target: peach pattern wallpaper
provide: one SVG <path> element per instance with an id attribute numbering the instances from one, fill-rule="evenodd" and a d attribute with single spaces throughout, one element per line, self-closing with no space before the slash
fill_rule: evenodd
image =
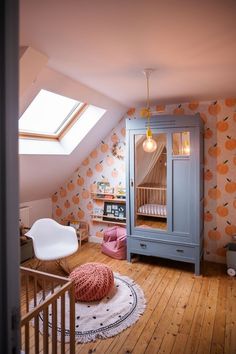
<path id="1" fill-rule="evenodd" d="M 194 114 L 199 112 L 205 124 L 204 131 L 204 238 L 205 243 L 204 250 L 204 259 L 219 262 L 225 262 L 225 245 L 232 240 L 232 235 L 236 233 L 236 99 L 230 98 L 216 101 L 193 102 L 176 105 L 157 105 L 154 109 L 162 109 L 167 114 Z M 102 206 L 100 201 L 95 203 L 91 198 L 90 191 L 95 191 L 97 182 L 102 181 L 109 181 L 112 187 L 125 186 L 125 161 L 113 155 L 112 151 L 115 143 L 120 142 L 121 148 L 125 148 L 125 119 L 124 117 L 108 136 L 104 138 L 96 149 L 91 152 L 66 183 L 57 191 L 52 196 L 54 218 L 60 222 L 64 219 L 80 219 L 88 222 L 91 236 L 102 237 L 104 230 L 110 225 L 106 224 L 92 223 L 90 215 L 94 207 L 98 208 Z M 132 118 L 140 116 L 141 109 L 130 108 L 127 113 L 127 117 Z"/>

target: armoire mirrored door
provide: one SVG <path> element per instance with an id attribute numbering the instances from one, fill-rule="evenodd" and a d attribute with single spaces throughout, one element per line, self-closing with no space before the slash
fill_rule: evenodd
<path id="1" fill-rule="evenodd" d="M 153 134 L 153 139 L 156 141 L 157 147 L 154 152 L 146 152 L 143 148 L 143 144 L 146 138 L 146 134 L 139 134 L 134 136 L 134 177 L 133 206 L 134 210 L 133 217 L 134 227 L 139 228 L 143 228 L 158 229 L 163 231 L 167 231 L 167 222 L 168 218 L 167 213 L 167 137 L 166 133 L 160 133 L 156 134 Z"/>

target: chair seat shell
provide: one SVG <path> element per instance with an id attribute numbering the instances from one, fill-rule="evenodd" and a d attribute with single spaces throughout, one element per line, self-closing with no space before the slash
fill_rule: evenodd
<path id="1" fill-rule="evenodd" d="M 32 238 L 34 251 L 36 258 L 43 261 L 51 261 L 61 259 L 65 257 L 69 256 L 76 252 L 78 248 L 78 241 L 75 229 L 70 226 L 65 226 L 58 223 L 54 220 L 49 218 L 44 218 L 36 221 L 31 228 L 25 235 Z"/>

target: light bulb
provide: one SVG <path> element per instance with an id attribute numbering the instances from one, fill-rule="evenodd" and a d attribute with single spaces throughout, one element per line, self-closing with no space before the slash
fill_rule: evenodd
<path id="1" fill-rule="evenodd" d="M 187 141 L 184 143 L 183 150 L 183 155 L 190 155 L 190 146 L 188 142 Z"/>
<path id="2" fill-rule="evenodd" d="M 146 152 L 150 152 L 150 153 L 155 151 L 157 147 L 157 144 L 155 140 L 153 139 L 151 138 L 153 137 L 147 137 L 147 138 L 143 143 L 143 150 Z"/>
<path id="3" fill-rule="evenodd" d="M 190 146 L 188 145 L 186 145 L 184 149 L 184 155 L 190 155 Z"/>

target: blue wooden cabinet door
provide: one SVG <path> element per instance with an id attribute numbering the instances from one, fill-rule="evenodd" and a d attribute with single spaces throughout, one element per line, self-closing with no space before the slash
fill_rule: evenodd
<path id="1" fill-rule="evenodd" d="M 193 241 L 195 237 L 196 222 L 197 204 L 198 195 L 197 194 L 197 178 L 196 178 L 198 158 L 196 154 L 197 149 L 195 131 L 193 128 L 178 128 L 169 131 L 169 145 L 170 143 L 168 158 L 168 188 L 169 196 L 168 203 L 170 207 L 169 210 L 171 221 L 171 229 L 172 237 L 186 242 Z M 174 152 L 173 143 L 173 136 L 182 134 L 188 134 L 189 144 L 189 152 L 185 155 Z"/>

